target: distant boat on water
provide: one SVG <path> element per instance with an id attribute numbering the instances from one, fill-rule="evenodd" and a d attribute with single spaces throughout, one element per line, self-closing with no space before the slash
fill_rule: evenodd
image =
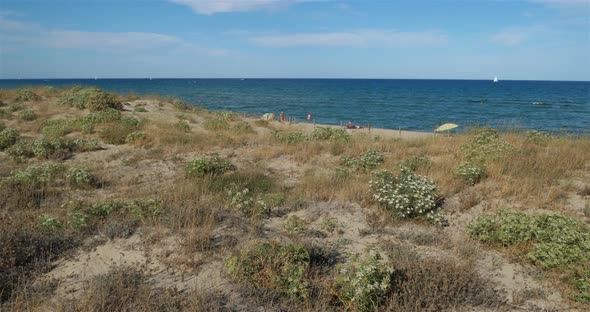
<path id="1" fill-rule="evenodd" d="M 498 82 L 499 81 L 496 75 L 493 80 L 493 82 Z"/>

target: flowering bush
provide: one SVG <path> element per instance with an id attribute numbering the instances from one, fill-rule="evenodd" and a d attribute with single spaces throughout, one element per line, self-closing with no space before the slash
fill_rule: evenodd
<path id="1" fill-rule="evenodd" d="M 240 191 L 241 190 L 231 189 L 227 192 L 228 203 L 229 207 L 242 213 L 249 216 L 253 215 L 266 214 L 270 213 L 271 208 L 269 204 L 265 201 L 264 195 L 258 194 L 251 191 L 247 188 Z"/>
<path id="2" fill-rule="evenodd" d="M 379 253 L 371 251 L 363 258 L 356 257 L 347 265 L 340 268 L 339 275 L 336 279 L 336 285 L 338 296 L 342 300 L 348 305 L 354 307 L 359 311 L 372 311 L 376 310 L 380 303 L 384 300 L 391 288 L 394 269 L 383 261 Z"/>
<path id="3" fill-rule="evenodd" d="M 25 110 L 20 113 L 20 118 L 25 121 L 32 121 L 36 119 L 37 117 L 37 116 L 34 111 L 30 110 Z"/>
<path id="4" fill-rule="evenodd" d="M 5 150 L 7 154 L 13 161 L 18 162 L 22 162 L 29 158 L 34 157 L 34 152 L 33 154 L 32 148 L 31 141 L 21 139 L 13 145 Z"/>
<path id="5" fill-rule="evenodd" d="M 8 128 L 1 131 L 0 132 L 0 151 L 5 149 L 15 144 L 19 138 L 19 134 L 17 130 L 9 128 Z"/>
<path id="6" fill-rule="evenodd" d="M 437 188 L 434 182 L 425 177 L 417 175 L 410 169 L 403 167 L 399 176 L 395 176 L 387 170 L 374 171 L 370 183 L 370 187 L 374 199 L 387 210 L 392 212 L 398 217 L 405 219 L 420 217 L 424 217 L 433 224 L 444 225 L 444 220 L 439 209 L 436 205 L 437 193 Z"/>
<path id="7" fill-rule="evenodd" d="M 511 149 L 511 145 L 500 139 L 498 134 L 494 129 L 486 127 L 478 130 L 477 133 L 471 142 L 462 145 L 460 148 L 465 158 L 469 161 L 475 163 L 483 163 L 490 159 L 496 159 L 502 156 Z"/>
<path id="8" fill-rule="evenodd" d="M 295 299 L 301 299 L 307 297 L 308 287 L 308 283 L 305 277 L 308 272 L 310 263 L 310 254 L 304 246 L 291 244 L 287 245 L 283 245 L 276 242 L 265 242 L 257 244 L 250 249 L 241 251 L 239 254 L 230 258 L 226 262 L 226 266 L 229 274 L 239 283 L 261 290 L 272 290 L 284 296 Z"/>
<path id="9" fill-rule="evenodd" d="M 234 169 L 235 168 L 232 163 L 228 160 L 222 158 L 217 155 L 212 156 L 193 160 L 187 164 L 186 169 L 186 175 L 189 177 L 195 177 L 214 176 Z"/>
<path id="10" fill-rule="evenodd" d="M 368 170 L 373 169 L 382 164 L 384 160 L 383 155 L 373 150 L 369 150 L 362 155 L 358 157 L 353 157 L 341 156 L 341 163 L 345 166 L 353 168 L 355 170 Z"/>
<path id="11" fill-rule="evenodd" d="M 350 139 L 350 135 L 344 130 L 339 128 L 327 127 L 316 127 L 309 135 L 309 140 L 320 140 L 341 141 L 348 142 Z"/>
<path id="12" fill-rule="evenodd" d="M 467 184 L 473 185 L 481 181 L 486 175 L 486 170 L 485 166 L 471 163 L 466 163 L 459 166 L 456 171 L 456 175 L 463 179 Z"/>
<path id="13" fill-rule="evenodd" d="M 71 186 L 79 188 L 88 188 L 96 186 L 97 180 L 95 176 L 90 173 L 87 169 L 83 168 L 70 168 L 67 174 L 67 178 Z"/>

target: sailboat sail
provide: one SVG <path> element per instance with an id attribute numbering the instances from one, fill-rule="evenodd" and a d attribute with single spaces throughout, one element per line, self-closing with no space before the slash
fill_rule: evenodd
<path id="1" fill-rule="evenodd" d="M 493 82 L 498 82 L 498 79 L 496 75 L 493 80 Z"/>

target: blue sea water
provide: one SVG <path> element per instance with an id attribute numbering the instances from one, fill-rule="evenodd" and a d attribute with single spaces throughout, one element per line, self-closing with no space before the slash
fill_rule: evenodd
<path id="1" fill-rule="evenodd" d="M 192 104 L 212 110 L 228 110 L 260 115 L 266 112 L 274 112 L 277 116 L 282 110 L 288 116 L 300 121 L 304 121 L 307 113 L 311 113 L 318 123 L 337 124 L 350 121 L 357 124 L 383 128 L 424 131 L 431 131 L 440 124 L 450 122 L 458 124 L 465 128 L 471 126 L 484 126 L 531 129 L 550 131 L 585 132 L 590 131 L 590 82 L 540 81 L 503 81 L 497 82 L 478 80 L 322 79 L 100 79 L 39 79 L 35 80 L 0 80 L 0 88 L 10 88 L 45 85 L 58 87 L 77 85 L 97 86 L 107 91 L 143 95 L 157 95 L 180 98 Z"/>

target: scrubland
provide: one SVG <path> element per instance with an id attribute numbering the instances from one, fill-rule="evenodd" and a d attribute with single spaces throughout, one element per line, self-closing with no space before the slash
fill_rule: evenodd
<path id="1" fill-rule="evenodd" d="M 344 130 L 339 128 L 260 121 L 230 112 L 210 112 L 175 99 L 111 94 L 87 86 L 67 88 L 40 87 L 0 91 L 0 310 L 29 311 L 520 311 L 589 310 L 590 302 L 590 137 L 569 135 L 555 136 L 535 131 L 504 131 L 482 128 L 453 136 L 417 135 L 398 138 L 395 131 Z"/>

